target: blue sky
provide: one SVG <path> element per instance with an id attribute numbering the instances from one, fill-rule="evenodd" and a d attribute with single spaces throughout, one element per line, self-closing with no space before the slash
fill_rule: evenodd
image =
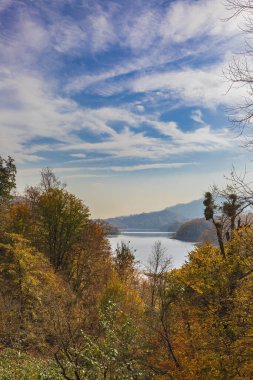
<path id="1" fill-rule="evenodd" d="M 28 184 L 37 184 L 41 167 L 53 167 L 58 176 L 67 182 L 68 188 L 88 203 L 93 217 L 105 217 L 160 209 L 173 204 L 199 198 L 211 184 L 224 184 L 224 175 L 228 175 L 233 164 L 240 172 L 252 157 L 241 147 L 236 132 L 232 130 L 225 111 L 226 107 L 238 103 L 245 94 L 245 88 L 238 88 L 227 92 L 229 85 L 223 75 L 234 54 L 242 49 L 243 37 L 238 27 L 239 19 L 223 22 L 230 15 L 222 0 L 126 1 L 96 0 L 0 0 L 0 99 L 0 152 L 3 157 L 10 155 L 15 158 L 18 169 L 18 188 L 20 192 Z"/>

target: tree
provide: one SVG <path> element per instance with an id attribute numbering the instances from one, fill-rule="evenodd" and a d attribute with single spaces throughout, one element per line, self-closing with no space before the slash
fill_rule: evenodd
<path id="1" fill-rule="evenodd" d="M 13 159 L 9 156 L 7 160 L 0 157 L 0 232 L 3 232 L 5 230 L 8 217 L 8 210 L 10 205 L 11 195 L 12 190 L 16 187 L 16 168 Z"/>
<path id="2" fill-rule="evenodd" d="M 181 286 L 181 307 L 186 307 L 189 317 L 189 331 L 191 335 L 187 337 L 185 352 L 188 353 L 185 357 L 188 370 L 194 370 L 191 378 L 222 379 L 231 379 L 250 378 L 253 372 L 252 361 L 252 294 L 250 295 L 253 277 L 252 261 L 253 257 L 252 250 L 252 228 L 242 226 L 239 230 L 235 230 L 232 239 L 225 243 L 226 260 L 221 256 L 218 248 L 208 244 L 198 247 L 190 253 L 188 261 L 183 267 L 178 270 L 178 279 Z M 179 339 L 182 332 L 176 331 Z M 189 344 L 192 340 L 191 351 Z M 177 322 L 180 324 L 180 317 Z"/>
<path id="3" fill-rule="evenodd" d="M 41 174 L 40 189 L 43 191 L 48 191 L 49 189 L 58 188 L 62 188 L 62 189 L 66 187 L 67 186 L 63 183 L 61 181 L 55 174 L 51 168 L 47 167 L 41 170 Z"/>
<path id="4" fill-rule="evenodd" d="M 15 234 L 2 234 L 0 240 L 0 327 L 1 331 L 0 340 L 1 345 L 12 348 L 23 349 L 42 350 L 46 353 L 47 348 L 45 343 L 48 335 L 55 336 L 56 332 L 53 325 L 53 321 L 57 316 L 64 304 L 65 314 L 68 309 L 66 305 L 71 302 L 71 293 L 59 274 L 54 273 L 54 269 L 45 256 L 34 249 L 27 240 Z"/>
<path id="5" fill-rule="evenodd" d="M 14 233 L 19 234 L 28 239 L 33 237 L 31 233 L 34 227 L 34 222 L 32 216 L 32 212 L 30 207 L 29 204 L 26 199 L 23 199 L 11 205 L 9 212 L 7 230 Z"/>
<path id="6" fill-rule="evenodd" d="M 50 187 L 45 191 L 41 192 L 38 188 L 27 188 L 26 196 L 11 206 L 9 216 L 8 230 L 15 233 L 22 234 L 25 238 L 29 239 L 36 248 L 47 255 L 56 269 L 67 269 L 70 257 L 66 257 L 71 254 L 71 249 L 81 235 L 88 221 L 89 211 L 82 201 L 62 188 L 54 187 Z"/>
<path id="7" fill-rule="evenodd" d="M 97 335 L 81 332 L 81 341 L 78 346 L 74 346 L 77 342 L 73 341 L 73 347 L 60 347 L 55 356 L 57 362 L 62 371 L 64 379 L 69 380 L 84 380 L 88 379 L 93 380 L 109 380 L 113 379 L 118 380 L 124 379 L 129 380 L 146 378 L 144 373 L 145 369 L 141 364 L 138 358 L 138 350 L 139 344 L 137 327 L 131 317 L 120 308 L 120 302 L 116 303 L 109 300 L 103 305 L 101 305 L 98 311 L 99 316 L 98 325 L 99 329 Z M 147 378 L 152 379 L 152 376 Z"/>
<path id="8" fill-rule="evenodd" d="M 213 188 L 213 192 L 206 192 L 205 197 L 203 203 L 205 207 L 204 212 L 205 217 L 207 221 L 211 221 L 215 229 L 219 246 L 221 254 L 225 259 L 225 252 L 224 241 L 229 241 L 233 236 L 235 230 L 241 227 L 241 224 L 245 224 L 245 221 L 240 219 L 245 219 L 242 214 L 245 209 L 249 206 L 249 199 L 245 200 L 245 194 L 244 197 L 237 191 L 236 187 L 230 185 L 224 190 L 220 190 L 216 187 Z"/>
<path id="9" fill-rule="evenodd" d="M 157 241 L 153 247 L 148 269 L 145 273 L 148 279 L 148 286 L 150 294 L 148 298 L 147 312 L 148 316 L 147 322 L 148 324 L 148 333 L 151 337 L 154 336 L 153 346 L 154 344 L 154 351 L 158 350 L 157 344 L 160 346 L 159 355 L 157 359 L 158 363 L 156 364 L 161 367 L 161 362 L 166 363 L 165 367 L 163 369 L 164 374 L 171 377 L 171 366 L 173 367 L 176 372 L 181 370 L 181 366 L 173 343 L 174 337 L 172 333 L 172 328 L 175 315 L 174 308 L 174 303 L 176 298 L 177 288 L 174 283 L 174 278 L 171 270 L 171 262 L 170 258 L 166 257 L 166 250 L 162 247 L 161 242 Z M 153 352 L 154 356 L 157 357 L 157 353 Z M 172 363 L 171 365 L 167 366 L 168 362 Z"/>
<path id="10" fill-rule="evenodd" d="M 38 213 L 41 235 L 41 246 L 43 253 L 44 251 L 56 269 L 66 268 L 68 263 L 68 254 L 71 254 L 71 249 L 76 242 L 88 220 L 89 212 L 88 208 L 84 205 L 82 201 L 65 190 L 57 188 L 50 188 L 39 196 L 38 207 Z"/>
<path id="11" fill-rule="evenodd" d="M 0 201 L 7 200 L 9 199 L 11 195 L 11 191 L 16 187 L 16 167 L 14 163 L 14 159 L 9 156 L 8 159 L 3 159 L 0 155 Z"/>
<path id="12" fill-rule="evenodd" d="M 78 237 L 78 240 L 73 247 L 71 256 L 69 262 L 69 280 L 73 288 L 77 295 L 87 307 L 94 308 L 98 300 L 99 296 L 103 291 L 110 277 L 112 269 L 111 248 L 103 227 L 99 222 L 92 221 L 88 221 Z"/>
<path id="13" fill-rule="evenodd" d="M 61 341 L 55 354 L 56 361 L 61 369 L 64 378 L 70 380 L 84 380 L 88 379 L 101 380 L 106 379 L 111 380 L 132 379 L 153 379 L 149 370 L 146 366 L 143 360 L 143 353 L 142 349 L 144 339 L 140 328 L 144 310 L 142 301 L 135 290 L 120 280 L 118 276 L 114 273 L 103 291 L 99 299 L 97 299 L 93 306 L 96 312 L 93 317 L 84 324 L 75 329 L 67 339 Z M 83 311 L 86 316 L 89 311 L 86 306 Z M 70 329 L 68 328 L 62 334 L 69 334 Z"/>
<path id="14" fill-rule="evenodd" d="M 251 131 L 253 112 L 253 87 L 252 60 L 253 48 L 252 44 L 253 22 L 253 5 L 251 0 L 226 0 L 227 8 L 232 14 L 227 21 L 234 18 L 241 16 L 240 21 L 240 29 L 245 35 L 245 47 L 239 56 L 235 57 L 225 72 L 225 76 L 230 83 L 231 88 L 234 87 L 236 88 L 245 87 L 245 96 L 243 99 L 242 103 L 235 106 L 230 107 L 229 111 L 230 113 L 230 118 L 234 125 L 238 126 L 241 133 L 245 132 L 246 136 Z M 249 144 L 252 144 L 252 134 L 250 134 Z"/>
<path id="15" fill-rule="evenodd" d="M 158 290 L 160 286 L 164 281 L 166 274 L 171 268 L 171 259 L 166 256 L 166 249 L 162 247 L 161 241 L 157 241 L 152 248 L 152 254 L 150 258 L 149 258 L 147 271 L 145 273 L 148 278 L 151 296 L 150 299 L 150 304 L 152 309 L 155 307 Z"/>
<path id="16" fill-rule="evenodd" d="M 124 281 L 126 281 L 132 278 L 134 274 L 135 270 L 135 257 L 134 253 L 129 244 L 131 242 L 127 243 L 123 242 L 125 241 L 121 241 L 121 244 L 118 244 L 116 249 L 115 251 L 115 255 L 114 260 L 113 258 L 115 268 L 120 278 Z"/>
<path id="17" fill-rule="evenodd" d="M 215 218 L 215 211 L 216 211 L 218 207 L 215 203 L 211 192 L 206 192 L 205 194 L 205 198 L 203 202 L 203 203 L 205 207 L 204 212 L 205 217 L 207 221 L 212 221 L 213 224 L 216 230 L 217 237 L 220 248 L 221 255 L 225 258 L 225 252 L 223 239 L 222 235 L 223 231 L 222 232 L 223 227 L 222 220 L 221 222 L 221 217 Z"/>

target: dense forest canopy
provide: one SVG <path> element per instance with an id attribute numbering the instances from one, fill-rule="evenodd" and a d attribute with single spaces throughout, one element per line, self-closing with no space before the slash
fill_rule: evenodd
<path id="1" fill-rule="evenodd" d="M 0 379 L 64 379 L 68 380 L 101 379 L 232 379 L 253 378 L 253 323 L 252 287 L 253 283 L 253 229 L 242 215 L 247 199 L 247 207 L 253 204 L 253 197 L 240 193 L 230 185 L 224 193 L 220 192 L 218 205 L 215 191 L 206 193 L 204 202 L 206 219 L 212 224 L 218 246 L 207 241 L 190 253 L 186 263 L 179 269 L 172 269 L 161 243 L 157 242 L 153 249 L 147 270 L 142 274 L 136 267 L 134 253 L 129 245 L 122 243 L 112 254 L 106 233 L 107 227 L 103 222 L 90 220 L 88 207 L 68 190 L 49 168 L 41 172 L 41 180 L 37 187 L 28 187 L 22 197 L 11 198 L 11 192 L 15 187 L 15 166 L 13 160 L 6 161 L 2 159 L 8 191 L 2 193 L 1 211 L 0 260 L 0 302 L 1 306 L 0 323 Z M 6 170 L 10 162 L 11 170 Z"/>

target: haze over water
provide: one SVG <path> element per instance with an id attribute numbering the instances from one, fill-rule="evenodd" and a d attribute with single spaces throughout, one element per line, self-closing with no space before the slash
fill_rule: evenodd
<path id="1" fill-rule="evenodd" d="M 172 267 L 177 268 L 184 264 L 188 254 L 194 247 L 194 243 L 180 241 L 172 238 L 172 234 L 164 232 L 153 232 L 133 231 L 129 232 L 123 232 L 119 235 L 110 237 L 109 240 L 113 251 L 115 251 L 117 244 L 121 244 L 121 240 L 126 243 L 130 242 L 129 244 L 132 249 L 135 250 L 135 256 L 137 261 L 139 261 L 139 267 L 144 268 L 147 264 L 152 252 L 152 247 L 154 246 L 155 242 L 159 241 L 162 243 L 162 247 L 166 249 L 166 253 L 172 260 Z"/>

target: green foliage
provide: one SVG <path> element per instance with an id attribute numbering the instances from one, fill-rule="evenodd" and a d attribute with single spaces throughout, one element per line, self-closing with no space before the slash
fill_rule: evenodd
<path id="1" fill-rule="evenodd" d="M 59 369 L 56 364 L 53 360 L 45 360 L 34 357 L 25 353 L 10 349 L 6 349 L 1 351 L 0 352 L 0 380 L 62 380 L 63 378 L 61 374 Z"/>
<path id="2" fill-rule="evenodd" d="M 216 210 L 216 207 L 214 203 L 213 197 L 211 192 L 206 192 L 205 194 L 205 198 L 203 202 L 203 203 L 205 207 L 204 211 L 204 215 L 206 219 L 208 221 L 213 219 L 215 210 Z"/>
<path id="3" fill-rule="evenodd" d="M 16 186 L 16 180 L 15 182 L 16 174 L 16 167 L 14 163 L 14 160 L 9 156 L 7 160 L 2 158 L 0 155 L 0 200 L 9 199 L 11 194 L 11 192 Z"/>
<path id="4" fill-rule="evenodd" d="M 66 379 L 94 380 L 113 379 L 117 380 L 126 379 L 144 379 L 144 369 L 140 364 L 136 350 L 137 346 L 137 330 L 133 320 L 119 308 L 117 304 L 108 300 L 105 304 L 102 305 L 99 311 L 99 319 L 98 324 L 99 330 L 97 336 L 82 332 L 82 345 L 78 348 L 70 348 L 67 353 L 62 351 L 57 356 L 57 361 L 62 369 Z"/>
<path id="5" fill-rule="evenodd" d="M 38 210 L 42 245 L 42 249 L 50 259 L 51 262 L 57 269 L 66 265 L 71 248 L 78 238 L 88 219 L 89 212 L 88 208 L 84 206 L 83 202 L 73 195 L 62 189 L 56 188 L 50 188 L 39 197 L 38 206 Z"/>
<path id="6" fill-rule="evenodd" d="M 122 280 L 126 280 L 133 275 L 135 268 L 134 269 L 135 261 L 135 256 L 133 251 L 130 247 L 128 242 L 128 244 L 123 241 L 122 241 L 120 245 L 118 244 L 116 249 L 115 252 L 114 262 L 115 268 L 118 274 Z"/>

